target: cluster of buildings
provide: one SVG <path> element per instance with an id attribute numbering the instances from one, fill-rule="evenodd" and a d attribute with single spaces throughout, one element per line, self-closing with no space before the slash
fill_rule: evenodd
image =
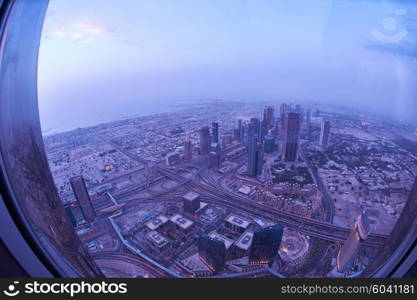
<path id="1" fill-rule="evenodd" d="M 222 271 L 226 264 L 226 261 L 247 256 L 250 265 L 262 265 L 271 266 L 278 254 L 278 250 L 280 246 L 283 235 L 284 228 L 281 224 L 255 230 L 249 230 L 250 221 L 237 215 L 231 214 L 224 220 L 224 227 L 225 233 L 220 233 L 215 231 L 205 235 L 200 235 L 198 243 L 198 254 L 201 261 L 214 273 Z"/>

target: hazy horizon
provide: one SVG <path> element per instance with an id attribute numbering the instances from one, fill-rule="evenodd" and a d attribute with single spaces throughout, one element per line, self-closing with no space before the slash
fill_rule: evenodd
<path id="1" fill-rule="evenodd" d="M 367 107 L 381 113 L 389 113 L 398 120 L 414 121 L 417 110 L 417 74 L 416 9 L 411 1 L 369 1 L 323 0 L 312 3 L 291 1 L 226 1 L 192 0 L 124 1 L 116 4 L 112 1 L 102 0 L 81 1 L 51 0 L 44 27 L 39 60 L 39 105 L 43 130 L 64 131 L 128 117 L 169 111 L 174 104 L 214 99 L 238 101 L 283 102 L 314 102 Z"/>

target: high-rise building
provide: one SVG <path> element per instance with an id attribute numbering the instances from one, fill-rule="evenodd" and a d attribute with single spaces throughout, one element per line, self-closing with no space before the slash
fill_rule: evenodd
<path id="1" fill-rule="evenodd" d="M 183 196 L 183 207 L 184 211 L 191 214 L 195 214 L 195 213 L 200 207 L 200 195 L 192 191 Z"/>
<path id="2" fill-rule="evenodd" d="M 266 135 L 264 141 L 264 152 L 267 153 L 272 153 L 276 150 L 275 137 L 271 135 Z"/>
<path id="3" fill-rule="evenodd" d="M 247 150 L 248 155 L 247 168 L 248 175 L 254 177 L 262 173 L 262 169 L 264 160 L 264 155 L 263 146 L 260 142 L 259 144 L 256 136 L 253 135 L 249 137 L 248 146 L 248 152 Z"/>
<path id="4" fill-rule="evenodd" d="M 208 155 L 210 151 L 211 138 L 210 135 L 209 127 L 207 126 L 205 126 L 201 128 L 200 133 L 200 154 L 203 155 Z"/>
<path id="5" fill-rule="evenodd" d="M 237 140 L 241 142 L 243 141 L 242 130 L 243 130 L 242 125 L 242 120 L 240 119 L 239 118 L 238 123 L 237 136 Z"/>
<path id="6" fill-rule="evenodd" d="M 80 207 L 83 216 L 86 222 L 92 222 L 95 220 L 96 214 L 92 205 L 91 201 L 83 176 L 81 176 L 71 177 L 70 182 L 71 186 Z"/>
<path id="7" fill-rule="evenodd" d="M 289 112 L 289 108 L 288 104 L 284 103 L 280 105 L 280 113 L 281 129 L 285 131 L 286 121 L 287 116 Z"/>
<path id="8" fill-rule="evenodd" d="M 268 126 L 266 121 L 264 120 L 263 119 L 260 123 L 258 136 L 260 144 L 261 142 L 262 144 L 265 136 L 268 132 Z"/>
<path id="9" fill-rule="evenodd" d="M 251 118 L 250 121 L 249 131 L 248 134 L 250 135 L 254 135 L 259 138 L 260 124 L 260 120 L 257 118 Z"/>
<path id="10" fill-rule="evenodd" d="M 257 143 L 256 156 L 256 174 L 258 175 L 262 174 L 262 172 L 264 161 L 264 153 L 263 144 L 261 143 Z"/>
<path id="11" fill-rule="evenodd" d="M 225 267 L 226 249 L 224 242 L 210 237 L 206 235 L 200 235 L 198 242 L 198 251 L 200 260 L 213 272 L 216 273 Z"/>
<path id="12" fill-rule="evenodd" d="M 271 265 L 276 257 L 282 240 L 283 234 L 284 226 L 280 224 L 272 226 L 256 231 L 253 236 L 252 241 L 251 249 L 249 255 L 249 264 L 266 264 Z"/>
<path id="13" fill-rule="evenodd" d="M 248 175 L 253 177 L 257 175 L 257 139 L 254 135 L 250 135 L 249 138 L 248 145 L 248 149 L 247 154 L 248 152 L 247 169 Z"/>
<path id="14" fill-rule="evenodd" d="M 77 224 L 76 219 L 69 204 L 65 204 L 64 207 L 64 209 L 68 217 L 71 222 L 71 224 L 75 227 Z"/>
<path id="15" fill-rule="evenodd" d="M 268 130 L 274 127 L 275 122 L 274 111 L 274 107 L 272 106 L 266 106 L 264 110 L 264 120 L 266 124 Z"/>
<path id="16" fill-rule="evenodd" d="M 350 269 L 354 267 L 354 260 L 356 256 L 358 250 L 360 246 L 367 238 L 369 234 L 369 221 L 367 215 L 363 212 L 358 218 L 354 225 L 352 230 L 339 252 L 336 260 L 337 262 L 337 268 L 339 272 L 345 272 Z"/>
<path id="17" fill-rule="evenodd" d="M 297 160 L 298 156 L 299 137 L 300 129 L 300 113 L 288 113 L 286 120 L 285 130 L 284 134 L 282 159 L 289 162 Z"/>
<path id="18" fill-rule="evenodd" d="M 185 141 L 184 146 L 184 159 L 187 160 L 191 160 L 192 158 L 192 143 L 190 139 L 188 137 Z"/>
<path id="19" fill-rule="evenodd" d="M 320 143 L 324 148 L 326 148 L 328 144 L 330 131 L 330 121 L 326 120 L 323 120 L 321 124 L 321 128 Z"/>
<path id="20" fill-rule="evenodd" d="M 215 143 L 219 143 L 219 124 L 217 122 L 213 122 L 212 125 L 212 142 Z"/>
<path id="21" fill-rule="evenodd" d="M 215 169 L 220 169 L 221 165 L 221 154 L 220 145 L 217 143 L 212 143 L 210 149 L 209 160 L 209 164 L 210 168 Z"/>

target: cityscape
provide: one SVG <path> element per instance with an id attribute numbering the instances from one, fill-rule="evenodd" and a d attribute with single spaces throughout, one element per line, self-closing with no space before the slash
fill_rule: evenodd
<path id="1" fill-rule="evenodd" d="M 274 103 L 216 100 L 184 105 L 174 111 L 126 119 L 44 136 L 44 142 L 50 168 L 65 211 L 80 239 L 105 277 L 125 277 L 156 278 L 164 277 L 195 278 L 205 277 L 214 278 L 244 277 L 248 278 L 319 277 L 358 277 L 377 256 L 389 236 L 401 214 L 417 177 L 417 130 L 404 123 L 364 110 L 314 103 L 302 104 L 279 101 Z"/>

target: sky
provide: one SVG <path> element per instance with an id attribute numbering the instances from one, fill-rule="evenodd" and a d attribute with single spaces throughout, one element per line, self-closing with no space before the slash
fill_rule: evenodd
<path id="1" fill-rule="evenodd" d="M 287 0 L 125 0 L 121 1 L 103 0 L 50 0 L 41 41 L 38 76 L 39 106 L 43 130 L 55 132 L 73 129 L 133 116 L 144 115 L 171 110 L 175 104 L 218 99 L 238 101 L 287 102 L 312 102 L 362 106 L 404 120 L 414 121 L 417 110 L 417 40 L 416 5 L 413 1 L 329 0 L 303 1 Z"/>

